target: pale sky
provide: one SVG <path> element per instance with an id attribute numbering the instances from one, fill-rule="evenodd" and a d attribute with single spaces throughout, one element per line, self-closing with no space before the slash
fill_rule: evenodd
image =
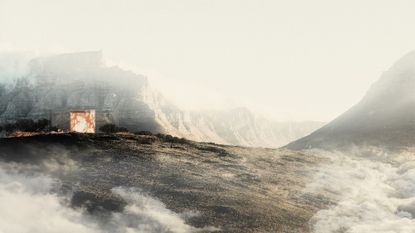
<path id="1" fill-rule="evenodd" d="M 91 50 L 102 50 L 109 63 L 118 64 L 148 76 L 151 84 L 178 105 L 188 109 L 225 108 L 235 106 L 246 106 L 259 113 L 265 114 L 276 119 L 312 120 L 329 121 L 346 110 L 361 99 L 372 83 L 400 57 L 415 48 L 415 1 L 409 0 L 288 0 L 171 0 L 66 0 L 0 0 L 0 49 L 48 53 L 71 52 Z"/>

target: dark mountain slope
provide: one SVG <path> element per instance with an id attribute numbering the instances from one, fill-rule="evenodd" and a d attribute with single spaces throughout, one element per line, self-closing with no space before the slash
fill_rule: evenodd
<path id="1" fill-rule="evenodd" d="M 310 135 L 300 139 L 287 145 L 287 148 L 296 149 L 316 148 L 337 149 L 354 145 L 363 145 L 383 147 L 392 149 L 396 149 L 415 146 L 415 51 L 408 54 L 401 59 L 391 68 L 381 76 L 381 77 L 369 90 L 361 102 L 356 105 L 336 119 Z"/>

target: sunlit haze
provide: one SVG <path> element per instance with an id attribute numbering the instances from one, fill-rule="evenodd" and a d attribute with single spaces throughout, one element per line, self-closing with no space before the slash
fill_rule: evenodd
<path id="1" fill-rule="evenodd" d="M 4 51 L 28 51 L 43 54 L 97 50 L 102 50 L 108 63 L 120 65 L 148 76 L 150 83 L 179 106 L 190 109 L 223 108 L 238 106 L 245 106 L 259 113 L 281 120 L 288 119 L 330 121 L 361 99 L 372 83 L 400 57 L 415 48 L 415 33 L 413 29 L 415 2 L 402 0 L 388 1 L 384 0 L 348 1 L 318 0 L 314 1 L 208 0 L 147 1 L 135 0 L 118 1 L 100 0 L 70 0 L 66 1 L 48 0 L 29 1 L 15 0 L 0 0 L 0 49 Z"/>

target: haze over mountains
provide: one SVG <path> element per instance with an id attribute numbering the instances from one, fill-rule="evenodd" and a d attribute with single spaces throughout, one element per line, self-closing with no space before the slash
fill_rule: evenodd
<path id="1" fill-rule="evenodd" d="M 244 108 L 229 109 L 224 111 L 205 111 L 195 112 L 183 111 L 163 97 L 160 93 L 152 89 L 146 77 L 114 66 L 110 67 L 104 65 L 101 52 L 84 52 L 31 59 L 22 61 L 19 56 L 7 54 L 1 58 L 3 64 L 0 68 L 0 80 L 4 82 L 0 89 L 0 124 L 20 118 L 30 118 L 34 119 L 47 118 L 52 114 L 70 109 L 86 109 L 91 108 L 107 113 L 97 124 L 114 123 L 128 128 L 132 131 L 143 130 L 166 133 L 198 141 L 206 141 L 227 144 L 250 146 L 277 147 L 306 135 L 323 124 L 319 122 L 278 122 L 261 117 Z"/>
<path id="2" fill-rule="evenodd" d="M 397 62 L 386 72 L 381 77 L 369 90 L 364 98 L 357 104 L 339 117 L 320 129 L 307 136 L 287 145 L 287 148 L 294 149 L 322 148 L 325 149 L 338 149 L 351 146 L 368 146 L 385 147 L 391 149 L 403 149 L 407 147 L 415 146 L 415 52 L 411 52 L 403 57 Z"/>

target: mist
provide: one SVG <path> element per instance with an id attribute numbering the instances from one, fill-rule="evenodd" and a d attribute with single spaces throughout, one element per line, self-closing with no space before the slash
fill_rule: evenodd
<path id="1" fill-rule="evenodd" d="M 310 3 L 306 1 L 227 1 L 181 0 L 174 3 L 167 1 L 125 1 L 122 5 L 117 1 L 51 1 L 3 0 L 0 4 L 0 50 L 31 51 L 35 53 L 63 53 L 96 50 L 103 50 L 110 64 L 117 64 L 148 76 L 164 94 L 185 109 L 222 108 L 245 106 L 278 120 L 308 120 L 327 121 L 332 119 L 361 98 L 374 80 L 398 57 L 414 48 L 415 34 L 409 29 L 414 19 L 413 2 L 404 0 L 394 1 L 349 1 L 345 3 L 336 3 L 325 0 Z"/>
<path id="2" fill-rule="evenodd" d="M 413 28 L 415 3 L 409 0 L 289 1 L 267 0 L 124 0 L 0 0 L 0 233 L 56 233 L 60 232 L 105 233 L 282 232 L 343 233 L 415 233 L 415 93 L 415 35 Z M 93 111 L 88 121 L 88 134 L 74 126 L 80 120 L 69 118 L 73 112 L 80 116 Z M 402 54 L 406 55 L 388 69 Z"/>
<path id="3" fill-rule="evenodd" d="M 327 196 L 334 203 L 326 209 L 320 210 L 310 221 L 313 231 L 317 233 L 330 233 L 334 232 L 361 233 L 370 232 L 385 233 L 389 232 L 400 233 L 409 233 L 415 231 L 415 185 L 415 161 L 410 151 L 399 153 L 388 153 L 379 148 L 367 148 L 362 147 L 353 149 L 348 152 L 331 152 L 316 150 L 309 153 L 316 153 L 325 157 L 329 161 L 317 169 L 312 182 L 305 188 L 304 193 L 317 193 Z"/>
<path id="4" fill-rule="evenodd" d="M 74 208 L 70 206 L 71 195 L 62 193 L 60 180 L 44 173 L 44 171 L 55 172 L 59 169 L 61 177 L 65 169 L 62 164 L 73 163 L 70 159 L 62 159 L 60 168 L 50 165 L 54 161 L 44 161 L 48 166 L 41 169 L 35 165 L 14 163 L 0 163 L 0 214 L 0 232 L 14 233 L 35 232 L 49 233 L 64 232 L 97 233 L 135 233 L 144 232 L 153 233 L 172 232 L 176 233 L 199 232 L 213 232 L 219 229 L 213 227 L 198 229 L 185 224 L 186 218 L 197 216 L 197 212 L 175 213 L 167 209 L 163 203 L 143 193 L 138 189 L 118 187 L 112 190 L 113 194 L 125 200 L 127 204 L 122 212 L 115 212 L 107 216 L 92 216 L 84 208 Z"/>

